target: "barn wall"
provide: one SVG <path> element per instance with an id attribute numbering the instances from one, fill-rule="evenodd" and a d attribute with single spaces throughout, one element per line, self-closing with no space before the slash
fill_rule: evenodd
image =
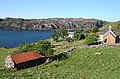
<path id="1" fill-rule="evenodd" d="M 116 39 L 113 35 L 109 33 L 106 37 L 107 39 L 106 45 L 107 44 L 115 44 L 116 43 Z"/>
<path id="2" fill-rule="evenodd" d="M 41 58 L 39 59 L 33 60 L 26 62 L 18 64 L 15 64 L 15 68 L 17 68 L 17 70 L 24 69 L 31 67 L 32 67 L 42 64 L 46 62 L 46 59 L 45 58 Z"/>

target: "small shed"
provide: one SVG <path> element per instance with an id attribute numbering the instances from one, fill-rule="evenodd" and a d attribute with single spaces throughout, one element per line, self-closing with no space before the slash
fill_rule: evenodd
<path id="1" fill-rule="evenodd" d="M 31 67 L 45 63 L 46 59 L 44 58 L 46 57 L 40 54 L 35 51 L 28 51 L 30 52 L 19 53 L 10 55 L 5 58 L 5 68 L 17 68 L 19 71 L 19 69 L 23 69 L 26 68 Z"/>

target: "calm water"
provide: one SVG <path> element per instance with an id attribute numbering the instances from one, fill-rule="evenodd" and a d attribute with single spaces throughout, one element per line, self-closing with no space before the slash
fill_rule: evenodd
<path id="1" fill-rule="evenodd" d="M 26 44 L 35 42 L 40 40 L 44 40 L 50 38 L 51 36 L 52 31 L 25 31 L 21 30 L 23 31 L 9 30 L 0 30 L 0 46 L 3 46 L 8 48 L 12 48 L 20 45 L 21 44 Z"/>

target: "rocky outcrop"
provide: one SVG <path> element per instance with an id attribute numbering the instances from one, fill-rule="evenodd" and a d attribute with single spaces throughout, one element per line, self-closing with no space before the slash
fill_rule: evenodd
<path id="1" fill-rule="evenodd" d="M 20 30 L 50 30 L 57 29 L 62 27 L 71 28 L 79 28 L 84 30 L 85 29 L 89 29 L 93 27 L 94 26 L 102 27 L 104 25 L 108 23 L 109 23 L 109 22 L 96 19 L 91 19 L 75 18 L 56 18 L 40 19 L 30 19 L 14 18 L 6 18 L 4 19 L 0 19 L 0 29 L 5 29 Z"/>

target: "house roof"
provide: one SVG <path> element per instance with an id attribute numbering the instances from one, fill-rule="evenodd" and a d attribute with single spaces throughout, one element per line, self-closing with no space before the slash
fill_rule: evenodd
<path id="1" fill-rule="evenodd" d="M 104 38 L 106 36 L 110 33 L 111 34 L 115 37 L 117 36 L 115 32 L 111 30 L 106 31 L 104 34 Z"/>
<path id="2" fill-rule="evenodd" d="M 12 54 L 11 57 L 16 64 L 18 64 L 29 61 L 41 58 L 45 57 L 44 56 L 40 54 L 35 51 L 30 51 L 28 52 L 20 53 L 16 54 Z"/>

